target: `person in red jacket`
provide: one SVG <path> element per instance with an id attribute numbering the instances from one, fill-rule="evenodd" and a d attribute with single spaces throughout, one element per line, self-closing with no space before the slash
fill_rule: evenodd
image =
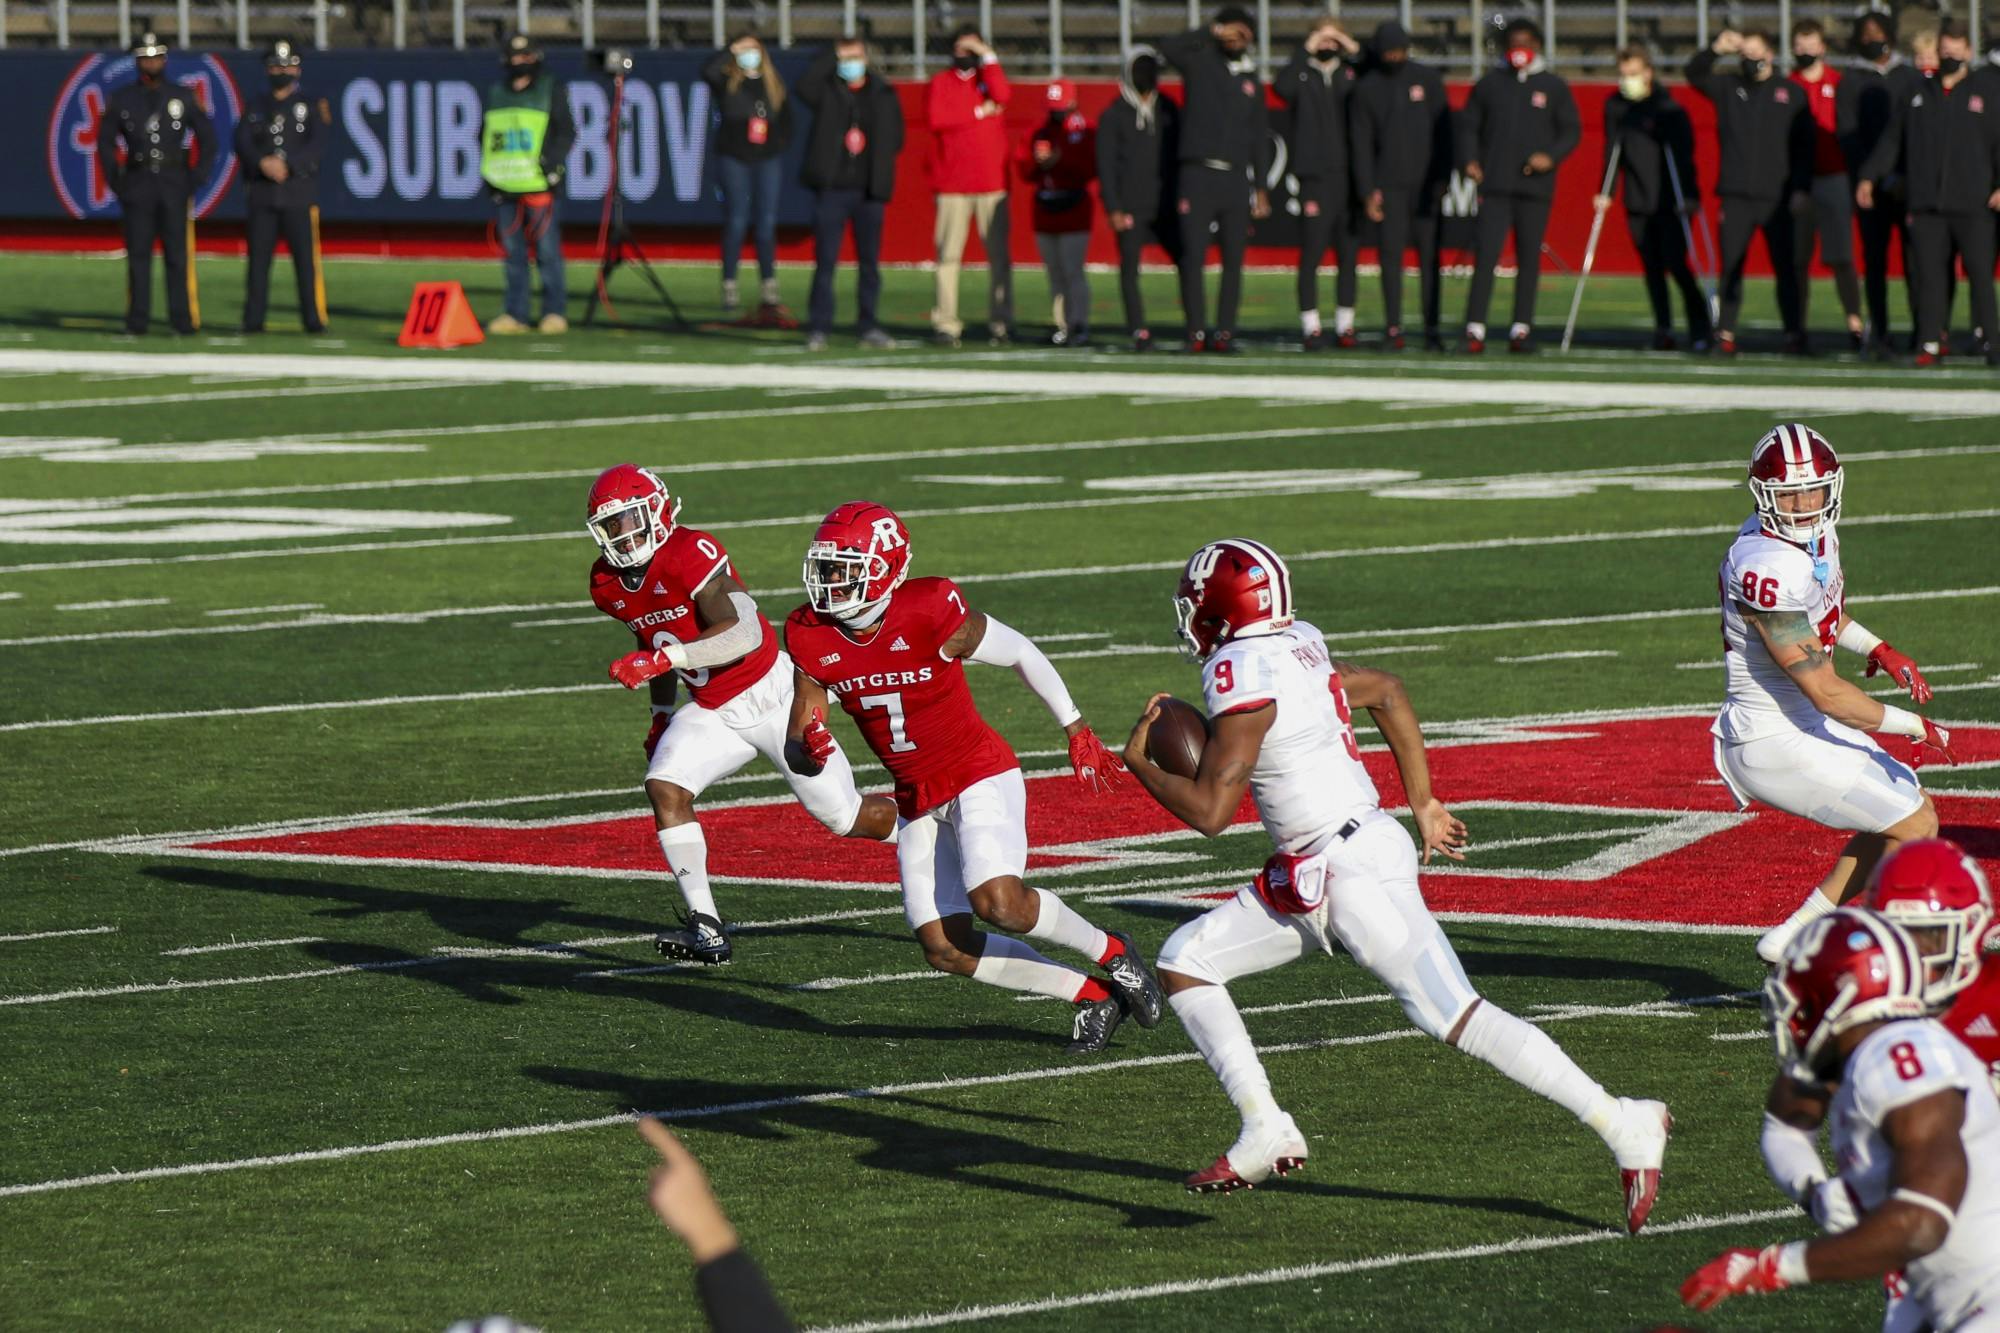
<path id="1" fill-rule="evenodd" d="M 1795 214 L 1795 248 L 1800 328 L 1807 329 L 1811 263 L 1817 235 L 1820 257 L 1832 274 L 1845 316 L 1851 347 L 1859 352 L 1864 344 L 1859 281 L 1854 258 L 1854 207 L 1845 158 L 1837 133 L 1838 86 L 1843 72 L 1828 63 L 1824 26 L 1810 17 L 1795 23 L 1792 30 L 1793 68 L 1788 78 L 1805 92 L 1808 110 L 1815 124 L 1810 207 Z"/>
<path id="2" fill-rule="evenodd" d="M 1037 245 L 1047 273 L 1055 328 L 1050 341 L 1055 346 L 1081 346 L 1088 342 L 1090 298 L 1085 264 L 1094 214 L 1090 188 L 1096 176 L 1095 131 L 1080 112 L 1075 83 L 1059 77 L 1047 86 L 1045 120 L 1021 141 L 1015 152 L 1016 166 L 1023 178 L 1034 184 L 1033 220 Z"/>
<path id="3" fill-rule="evenodd" d="M 1003 116 L 1012 91 L 997 57 L 974 24 L 964 24 L 954 34 L 952 65 L 934 76 L 928 87 L 927 121 L 934 138 L 932 173 L 935 201 L 936 286 L 932 322 L 937 341 L 957 347 L 964 329 L 958 308 L 961 263 L 970 228 L 976 224 L 988 259 L 990 280 L 988 318 L 990 337 L 996 345 L 1007 342 L 1012 322 L 1007 179 L 1008 142 Z"/>

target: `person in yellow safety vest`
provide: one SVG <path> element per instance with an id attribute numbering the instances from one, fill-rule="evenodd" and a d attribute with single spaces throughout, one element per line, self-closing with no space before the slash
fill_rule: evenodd
<path id="1" fill-rule="evenodd" d="M 505 309 L 486 326 L 494 334 L 523 333 L 530 328 L 528 263 L 532 246 L 542 282 L 542 317 L 533 327 L 545 335 L 567 332 L 566 295 L 559 220 L 553 191 L 560 185 L 576 128 L 565 88 L 544 74 L 541 52 L 524 33 L 509 36 L 502 53 L 502 79 L 487 91 L 481 134 L 481 175 L 497 206 L 497 234 L 505 256 Z"/>

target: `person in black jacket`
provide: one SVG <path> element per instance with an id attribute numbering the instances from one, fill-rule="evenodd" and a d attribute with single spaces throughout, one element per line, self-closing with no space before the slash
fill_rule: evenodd
<path id="1" fill-rule="evenodd" d="M 695 1263 L 695 1281 L 709 1326 L 718 1333 L 790 1333 L 794 1326 L 758 1264 L 743 1247 L 697 1159 L 656 1119 L 644 1116 L 636 1122 L 640 1134 L 655 1148 L 661 1159 L 649 1178 L 648 1199 L 659 1220 L 683 1242 Z"/>
<path id="2" fill-rule="evenodd" d="M 1514 18 L 1502 32 L 1504 64 L 1480 78 L 1457 122 L 1458 155 L 1463 173 L 1480 186 L 1476 265 L 1469 296 L 1463 350 L 1474 355 L 1484 351 L 1487 312 L 1497 269 L 1509 232 L 1513 234 L 1517 269 L 1509 347 L 1514 352 L 1530 352 L 1542 244 L 1550 214 L 1557 168 L 1580 142 L 1580 117 L 1567 83 L 1549 71 L 1543 58 L 1541 29 L 1530 19 Z"/>
<path id="3" fill-rule="evenodd" d="M 1962 22 L 1948 21 L 1939 34 L 1937 75 L 1925 79 L 1898 110 L 1901 160 L 1906 182 L 1910 237 L 1918 294 L 1917 365 L 1941 364 L 1945 354 L 1954 251 L 1963 259 L 1976 326 L 1990 333 L 1999 327 L 1993 281 L 1995 246 L 1993 212 L 2000 209 L 2000 101 L 1993 100 L 1994 85 L 1971 75 L 1971 45 Z M 1856 202 L 1864 209 L 1874 206 L 1874 186 L 1897 168 L 1898 144 L 1885 137 L 1863 167 Z M 1988 342 L 1987 363 L 2000 365 L 2000 345 Z"/>
<path id="4" fill-rule="evenodd" d="M 1164 58 L 1181 72 L 1184 82 L 1177 203 L 1182 236 L 1181 287 L 1189 351 L 1232 352 L 1250 218 L 1268 217 L 1270 209 L 1266 180 L 1272 157 L 1264 90 L 1251 48 L 1255 38 L 1254 24 L 1246 10 L 1232 4 L 1219 11 L 1214 25 L 1165 39 L 1160 46 Z M 1220 250 L 1222 267 L 1216 325 L 1212 331 L 1207 326 L 1203 271 L 1212 236 Z"/>
<path id="5" fill-rule="evenodd" d="M 192 334 L 200 325 L 194 264 L 192 198 L 214 172 L 218 160 L 216 130 L 191 87 L 165 79 L 168 46 L 149 30 L 132 46 L 139 78 L 113 92 L 104 110 L 96 146 L 99 171 L 121 204 L 128 273 L 127 333 L 144 335 L 150 324 L 152 251 L 157 240 L 164 264 L 170 321 L 176 333 Z"/>
<path id="6" fill-rule="evenodd" d="M 1181 255 L 1179 225 L 1167 205 L 1174 199 L 1178 163 L 1179 107 L 1158 93 L 1159 55 L 1151 46 L 1139 45 L 1130 52 L 1120 86 L 1120 96 L 1103 111 L 1097 126 L 1097 159 L 1100 202 L 1119 245 L 1121 290 L 1127 323 L 1136 351 L 1145 352 L 1153 347 L 1141 287 L 1141 259 L 1146 243 L 1159 244 L 1178 267 Z"/>
<path id="7" fill-rule="evenodd" d="M 1331 243 L 1338 267 L 1334 337 L 1338 347 L 1351 348 L 1357 344 L 1354 322 L 1358 286 L 1350 156 L 1349 107 L 1356 80 L 1360 45 L 1334 21 L 1326 18 L 1316 26 L 1279 75 L 1272 89 L 1292 112 L 1288 169 L 1299 181 L 1300 243 L 1297 283 L 1303 341 L 1307 350 L 1316 350 L 1325 344 L 1318 306 L 1319 263 Z"/>
<path id="8" fill-rule="evenodd" d="M 303 61 L 292 42 L 280 39 L 268 49 L 265 62 L 269 91 L 252 102 L 236 125 L 235 146 L 245 183 L 248 263 L 243 321 L 246 334 L 263 331 L 268 300 L 270 269 L 277 239 L 282 235 L 293 260 L 302 322 L 307 333 L 323 333 L 328 316 L 321 264 L 316 190 L 321 151 L 321 118 L 297 90 Z"/>
<path id="9" fill-rule="evenodd" d="M 1809 210 L 1815 127 L 1801 89 L 1775 73 L 1775 41 L 1767 31 L 1723 29 L 1707 49 L 1697 53 L 1686 66 L 1687 82 L 1716 106 L 1719 167 L 1716 192 L 1722 203 L 1719 246 L 1723 275 L 1715 350 L 1726 356 L 1735 355 L 1745 267 L 1752 239 L 1761 230 L 1774 276 L 1787 351 L 1802 354 L 1808 349 L 1800 315 L 1795 258 L 1795 216 Z M 1717 66 L 1723 56 L 1735 56 L 1735 69 L 1721 73 Z"/>
<path id="10" fill-rule="evenodd" d="M 1368 218 L 1380 225 L 1379 253 L 1386 321 L 1386 345 L 1394 351 L 1404 347 L 1402 308 L 1403 256 L 1412 245 L 1418 253 L 1425 345 L 1441 351 L 1438 241 L 1442 199 L 1451 178 L 1454 150 L 1452 117 L 1442 76 L 1435 68 L 1408 59 L 1409 35 L 1399 22 L 1382 22 L 1371 40 L 1374 64 L 1358 81 L 1350 106 L 1351 136 L 1356 193 Z"/>
<path id="11" fill-rule="evenodd" d="M 1641 261 L 1655 320 L 1654 349 L 1671 351 L 1675 345 L 1667 279 L 1678 285 L 1686 308 L 1693 350 L 1707 351 L 1712 332 L 1708 303 L 1689 267 L 1686 222 L 1699 208 L 1692 126 L 1687 112 L 1656 84 L 1653 63 L 1644 48 L 1633 46 L 1618 53 L 1619 93 L 1604 102 L 1605 168 L 1598 179 L 1605 180 L 1614 145 L 1619 152 L 1617 189 L 1621 180 L 1629 231 Z M 1600 194 L 1593 202 L 1597 212 L 1605 212 L 1613 202 L 1610 194 Z"/>
<path id="12" fill-rule="evenodd" d="M 796 92 L 815 115 L 800 180 L 816 192 L 814 224 L 816 261 L 809 312 L 808 348 L 824 349 L 834 314 L 833 284 L 843 237 L 851 228 L 858 262 L 858 333 L 863 346 L 886 349 L 894 343 L 876 322 L 881 283 L 879 261 L 885 208 L 894 191 L 896 158 L 904 143 L 904 122 L 895 89 L 872 69 L 866 45 L 859 36 L 843 36 L 800 77 Z"/>
<path id="13" fill-rule="evenodd" d="M 1853 39 L 1856 54 L 1836 91 L 1836 128 L 1851 181 L 1858 188 L 1863 167 L 1886 136 L 1900 145 L 1899 111 L 1922 82 L 1919 73 L 1895 51 L 1894 19 L 1886 13 L 1868 12 L 1855 19 Z M 1894 170 L 1873 184 L 1874 207 L 1857 207 L 1856 217 L 1861 239 L 1862 265 L 1871 349 L 1885 355 L 1890 347 L 1887 284 L 1891 237 L 1897 240 L 1906 276 L 1914 271 L 1909 252 L 1906 199 L 1900 170 Z M 1916 284 L 1906 280 L 1906 297 L 1913 323 L 1916 309 Z"/>
<path id="14" fill-rule="evenodd" d="M 791 326 L 781 304 L 775 266 L 777 210 L 782 187 L 782 160 L 794 134 L 794 110 L 783 81 L 755 32 L 745 32 L 708 61 L 701 74 L 713 92 L 720 119 L 715 135 L 717 177 L 726 211 L 722 235 L 722 311 L 733 315 L 741 304 L 737 276 L 743 242 L 754 221 L 754 239 L 760 279 L 758 322 Z"/>

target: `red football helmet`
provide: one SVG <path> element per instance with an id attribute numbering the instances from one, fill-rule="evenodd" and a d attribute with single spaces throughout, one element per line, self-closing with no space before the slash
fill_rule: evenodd
<path id="1" fill-rule="evenodd" d="M 1849 908 L 1837 910 L 1808 924 L 1792 941 L 1764 986 L 1764 1012 L 1772 1027 L 1779 1066 L 1793 1077 L 1812 1084 L 1822 1082 L 1840 1073 L 1833 1038 L 1860 1025 L 1923 1016 L 1929 1011 L 1924 999 L 1924 972 L 1921 954 L 1907 932 L 1883 915 Z"/>
<path id="2" fill-rule="evenodd" d="M 1187 561 L 1174 601 L 1177 634 L 1184 652 L 1195 662 L 1203 661 L 1230 639 L 1250 633 L 1267 633 L 1290 625 L 1294 617 L 1288 568 L 1268 547 L 1246 538 L 1225 538 L 1204 546 Z"/>
<path id="3" fill-rule="evenodd" d="M 875 623 L 886 610 L 891 595 L 906 579 L 911 556 L 908 529 L 892 510 L 871 501 L 850 501 L 836 508 L 823 520 L 807 550 L 802 573 L 811 608 L 851 628 L 865 628 Z"/>
<path id="4" fill-rule="evenodd" d="M 1954 843 L 1940 837 L 1907 842 L 1879 864 L 1871 878 L 1866 901 L 1869 908 L 1897 922 L 1917 942 L 1925 968 L 1925 1000 L 1939 1010 L 1977 977 L 1994 921 L 1994 900 L 1986 877 L 1976 862 Z"/>
<path id="5" fill-rule="evenodd" d="M 587 530 L 600 548 L 607 563 L 617 569 L 644 568 L 674 530 L 681 503 L 670 495 L 664 482 L 650 469 L 631 464 L 620 464 L 601 473 L 591 487 L 587 504 Z"/>
<path id="6" fill-rule="evenodd" d="M 1753 451 L 1747 480 L 1763 529 L 1773 535 L 1798 542 L 1814 542 L 1840 515 L 1844 475 L 1835 452 L 1820 434 L 1804 424 L 1790 423 L 1777 426 L 1759 440 Z M 1781 508 L 1779 496 L 1803 496 L 1819 492 L 1818 508 L 1810 510 Z"/>

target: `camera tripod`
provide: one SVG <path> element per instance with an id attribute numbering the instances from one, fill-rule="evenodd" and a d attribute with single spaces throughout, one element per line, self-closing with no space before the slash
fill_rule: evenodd
<path id="1" fill-rule="evenodd" d="M 581 324 L 590 326 L 601 303 L 610 321 L 621 322 L 608 292 L 610 278 L 622 266 L 630 266 L 643 277 L 666 308 L 674 327 L 683 330 L 691 327 L 676 302 L 631 233 L 624 214 L 624 203 L 619 186 L 619 145 L 626 73 L 614 73 L 609 140 L 609 179 L 598 235 L 599 266 Z"/>

